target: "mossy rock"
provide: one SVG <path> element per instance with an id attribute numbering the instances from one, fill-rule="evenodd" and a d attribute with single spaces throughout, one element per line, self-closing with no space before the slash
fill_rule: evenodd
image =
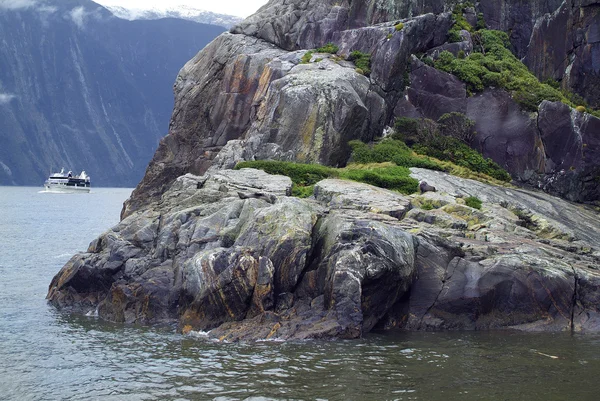
<path id="1" fill-rule="evenodd" d="M 465 205 L 457 204 L 448 204 L 441 208 L 441 210 L 455 217 L 462 219 L 466 221 L 469 227 L 478 225 L 483 224 L 490 220 L 485 214 L 477 210 Z"/>

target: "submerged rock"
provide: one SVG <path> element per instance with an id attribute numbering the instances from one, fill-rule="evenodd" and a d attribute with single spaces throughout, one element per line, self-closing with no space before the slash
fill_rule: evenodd
<path id="1" fill-rule="evenodd" d="M 254 169 L 222 170 L 202 176 L 183 175 L 146 211 L 136 212 L 93 242 L 86 253 L 74 256 L 53 279 L 47 296 L 52 304 L 84 313 L 97 309 L 99 317 L 115 322 L 146 323 L 176 321 L 182 331 L 201 330 L 218 339 L 235 340 L 325 338 L 356 338 L 374 329 L 391 328 L 425 330 L 515 328 L 525 330 L 560 330 L 599 331 L 600 251 L 594 247 L 600 242 L 598 213 L 559 199 L 524 190 L 500 188 L 423 169 L 413 169 L 413 177 L 433 184 L 438 190 L 410 197 L 364 184 L 340 180 L 324 180 L 316 185 L 314 199 L 290 198 L 291 182 L 288 177 L 272 176 Z M 463 197 L 476 195 L 484 202 L 481 211 L 464 205 Z"/>

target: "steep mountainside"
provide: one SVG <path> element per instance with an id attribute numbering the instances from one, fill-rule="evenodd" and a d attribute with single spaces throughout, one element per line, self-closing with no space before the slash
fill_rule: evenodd
<path id="1" fill-rule="evenodd" d="M 476 121 L 481 153 L 499 163 L 517 179 L 573 200 L 594 202 L 600 198 L 596 182 L 599 175 L 599 145 L 595 134 L 599 121 L 589 114 L 573 115 L 569 107 L 559 113 L 540 111 L 539 117 L 554 118 L 561 114 L 560 121 L 538 123 L 538 115 L 518 106 L 507 91 L 481 93 L 467 99 L 465 88 L 452 91 L 452 79 L 443 78 L 440 85 L 421 85 L 412 55 L 447 49 L 461 50 L 460 44 L 448 43 L 455 2 L 395 0 L 390 2 L 370 1 L 299 1 L 283 2 L 274 0 L 226 34 L 220 36 L 183 68 L 176 82 L 176 101 L 169 134 L 162 142 L 145 176 L 124 209 L 124 216 L 154 199 L 179 175 L 187 173 L 203 174 L 210 166 L 231 167 L 236 161 L 257 158 L 269 158 L 315 162 L 333 165 L 345 164 L 348 156 L 346 145 L 350 139 L 369 140 L 382 134 L 384 127 L 400 116 L 439 118 L 441 112 L 467 112 Z M 596 35 L 600 22 L 600 1 L 578 0 L 547 2 L 485 1 L 463 16 L 475 25 L 479 11 L 489 27 L 508 29 L 517 56 L 523 56 L 541 79 L 549 78 L 546 69 L 536 67 L 535 60 L 550 60 L 549 52 L 563 52 L 555 58 L 569 63 L 552 67 L 562 86 L 576 91 L 592 105 L 597 105 L 595 85 L 600 76 L 600 66 L 595 61 L 600 48 Z M 572 44 L 557 48 L 554 42 L 537 43 L 533 40 L 543 34 L 544 21 L 559 24 L 564 40 Z M 371 75 L 367 77 L 354 71 L 353 64 L 341 60 L 357 49 L 371 55 Z M 339 51 L 334 60 L 319 54 L 304 64 L 302 59 L 308 49 L 315 49 L 329 42 L 339 45 Z M 559 155 L 558 134 L 548 127 L 563 126 L 570 138 L 562 140 L 571 150 Z M 469 53 L 474 47 L 467 31 L 463 48 Z M 401 18 L 404 25 L 400 31 L 395 28 Z M 530 22 L 522 26 L 517 22 L 524 19 Z M 428 91 L 431 96 L 415 96 Z"/>
<path id="2" fill-rule="evenodd" d="M 0 185 L 41 185 L 50 171 L 65 167 L 74 171 L 84 169 L 91 175 L 94 185 L 109 186 L 133 186 L 139 181 L 160 139 L 167 132 L 169 116 L 172 109 L 172 84 L 181 65 L 222 31 L 220 27 L 172 19 L 152 21 L 127 21 L 113 17 L 111 13 L 93 2 L 82 1 L 53 1 L 21 3 L 34 6 L 9 9 L 0 5 L 0 132 Z"/>

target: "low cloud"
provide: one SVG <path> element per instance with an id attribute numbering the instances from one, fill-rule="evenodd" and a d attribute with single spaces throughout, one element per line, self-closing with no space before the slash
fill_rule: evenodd
<path id="1" fill-rule="evenodd" d="M 13 10 L 24 9 L 32 7 L 36 5 L 38 1 L 39 0 L 0 0 L 0 10 Z"/>
<path id="2" fill-rule="evenodd" d="M 87 11 L 86 13 L 84 6 L 80 6 L 73 9 L 69 12 L 69 15 L 73 22 L 81 29 L 84 27 L 84 23 L 87 16 Z"/>
<path id="3" fill-rule="evenodd" d="M 69 18 L 81 29 L 83 29 L 88 19 L 92 18 L 98 20 L 102 19 L 101 12 L 102 8 L 99 7 L 93 10 L 87 10 L 82 6 L 78 6 L 67 13 L 67 18 Z"/>
<path id="4" fill-rule="evenodd" d="M 0 93 L 0 105 L 8 104 L 8 103 L 16 97 L 15 95 L 6 93 Z"/>

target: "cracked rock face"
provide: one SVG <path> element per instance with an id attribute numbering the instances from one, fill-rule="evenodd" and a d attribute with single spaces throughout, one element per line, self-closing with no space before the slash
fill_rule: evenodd
<path id="1" fill-rule="evenodd" d="M 162 198 L 144 211 L 136 212 L 91 243 L 88 252 L 74 256 L 52 280 L 47 298 L 56 306 L 86 313 L 94 310 L 105 320 L 133 323 L 177 322 L 182 331 L 203 330 L 216 339 L 234 340 L 328 338 L 333 337 L 356 338 L 376 328 L 426 330 L 517 328 L 523 330 L 554 330 L 599 331 L 600 251 L 595 247 L 600 241 L 598 213 L 559 199 L 520 189 L 500 188 L 423 169 L 413 169 L 412 175 L 435 186 L 438 191 L 410 197 L 364 184 L 340 180 L 324 180 L 316 185 L 313 199 L 290 198 L 291 182 L 287 177 L 271 176 L 259 170 L 242 169 L 179 177 Z M 484 202 L 481 211 L 465 205 L 464 196 L 476 195 Z"/>

